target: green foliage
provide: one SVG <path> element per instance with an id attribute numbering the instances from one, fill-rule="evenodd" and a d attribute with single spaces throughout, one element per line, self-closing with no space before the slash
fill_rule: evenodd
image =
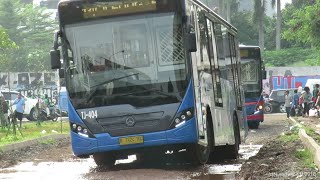
<path id="1" fill-rule="evenodd" d="M 252 12 L 247 11 L 243 11 L 237 13 L 232 16 L 232 20 L 233 24 L 238 30 L 238 34 L 239 42 L 246 45 L 257 45 L 258 43 L 258 34 L 256 25 L 253 23 L 252 16 Z"/>
<path id="2" fill-rule="evenodd" d="M 278 139 L 283 142 L 287 143 L 288 142 L 293 142 L 299 139 L 298 133 L 294 132 L 287 132 L 286 134 L 279 137 Z"/>
<path id="3" fill-rule="evenodd" d="M 3 28 L 0 28 L 0 49 L 3 53 L 6 50 L 15 48 L 17 47 L 15 43 L 12 41 L 10 39 L 8 35 Z"/>
<path id="4" fill-rule="evenodd" d="M 31 4 L 26 5 L 22 3 L 18 0 L 0 0 L 0 24 L 7 32 L 11 40 L 14 41 L 19 48 L 15 50 L 8 54 L 8 58 L 11 60 L 8 66 L 0 66 L 0 70 L 5 71 L 8 69 L 11 71 L 41 71 L 50 70 L 49 62 L 50 58 L 48 53 L 52 45 L 52 39 L 54 30 L 57 28 L 55 21 L 51 18 L 50 19 L 50 14 L 46 12 L 44 8 L 39 7 L 35 7 Z"/>
<path id="5" fill-rule="evenodd" d="M 49 139 L 43 140 L 38 141 L 41 143 L 39 144 L 49 145 L 53 145 L 57 144 L 57 141 L 56 140 L 52 138 L 47 138 Z"/>
<path id="6" fill-rule="evenodd" d="M 10 60 L 9 56 L 14 49 L 18 48 L 16 44 L 12 41 L 10 40 L 9 36 L 5 31 L 3 28 L 0 28 L 0 60 L 0 64 L 5 67 L 8 67 L 9 63 L 10 65 Z"/>
<path id="7" fill-rule="evenodd" d="M 288 49 L 284 49 L 276 51 L 265 51 L 263 55 L 265 64 L 270 67 L 277 66 L 275 67 L 282 66 L 289 66 L 295 63 L 300 62 L 312 62 L 317 60 L 318 59 L 318 55 L 316 49 L 312 49 L 294 48 L 290 48 Z"/>
<path id="8" fill-rule="evenodd" d="M 291 40 L 304 43 L 309 43 L 318 48 L 320 48 L 320 33 L 319 29 L 320 25 L 320 0 L 316 0 L 313 5 L 305 5 L 304 3 L 304 7 L 296 8 L 296 10 L 294 5 L 291 6 L 291 10 L 294 9 L 294 11 L 288 12 L 286 13 L 292 16 L 291 17 L 290 19 L 286 19 L 285 23 L 287 27 L 287 28 L 283 33 L 283 37 L 288 40 Z"/>
<path id="9" fill-rule="evenodd" d="M 303 166 L 310 168 L 316 168 L 316 165 L 314 164 L 313 155 L 311 152 L 311 151 L 304 149 L 300 150 L 297 150 L 294 155 L 295 155 L 295 157 L 303 161 Z"/>
<path id="10" fill-rule="evenodd" d="M 36 122 L 25 123 L 21 129 L 21 131 L 24 137 L 18 136 L 14 136 L 11 131 L 8 134 L 8 136 L 6 136 L 7 132 L 7 129 L 0 129 L 0 148 L 5 145 L 23 141 L 37 138 L 53 134 L 57 134 L 55 133 L 58 132 L 61 133 L 61 123 L 59 122 L 53 122 L 45 121 L 39 126 L 36 125 Z M 62 134 L 68 134 L 70 131 L 69 121 L 64 121 L 62 125 Z M 40 143 L 49 144 L 55 143 L 51 141 L 53 140 L 47 139 Z M 44 131 L 47 133 L 42 133 Z M 52 132 L 54 131 L 52 130 L 56 131 L 56 132 Z"/>

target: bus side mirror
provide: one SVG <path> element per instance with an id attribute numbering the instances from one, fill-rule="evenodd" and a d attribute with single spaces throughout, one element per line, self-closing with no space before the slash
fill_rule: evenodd
<path id="1" fill-rule="evenodd" d="M 196 52 L 197 50 L 196 36 L 195 33 L 188 33 L 186 40 L 187 42 L 188 48 L 188 52 Z"/>
<path id="2" fill-rule="evenodd" d="M 59 73 L 59 78 L 64 78 L 64 69 L 59 69 L 58 75 Z"/>
<path id="3" fill-rule="evenodd" d="M 266 70 L 263 70 L 262 73 L 262 79 L 267 79 L 267 74 Z"/>
<path id="4" fill-rule="evenodd" d="M 60 54 L 60 50 L 52 50 L 50 51 L 51 61 L 51 68 L 54 69 L 60 69 L 61 67 Z"/>

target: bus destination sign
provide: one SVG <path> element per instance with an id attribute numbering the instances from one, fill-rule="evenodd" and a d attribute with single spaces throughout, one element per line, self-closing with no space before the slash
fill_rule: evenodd
<path id="1" fill-rule="evenodd" d="M 101 17 L 113 16 L 118 15 L 136 13 L 142 12 L 155 11 L 157 8 L 157 1 L 155 0 L 144 0 L 130 1 L 126 0 L 128 1 L 119 1 L 103 2 L 92 4 L 83 4 L 82 10 L 83 16 L 85 19 Z"/>

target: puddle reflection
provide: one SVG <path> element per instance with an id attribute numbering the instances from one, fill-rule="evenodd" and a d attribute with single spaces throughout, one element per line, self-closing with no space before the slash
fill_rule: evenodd
<path id="1" fill-rule="evenodd" d="M 31 179 L 35 180 L 37 179 L 41 180 L 46 179 L 46 180 L 72 179 L 82 180 L 87 179 L 104 179 L 107 177 L 113 179 L 128 179 L 142 177 L 142 179 L 166 179 L 164 177 L 173 177 L 170 179 L 181 179 L 181 177 L 192 179 L 211 180 L 224 180 L 235 179 L 236 173 L 240 171 L 243 162 L 258 153 L 262 145 L 241 145 L 239 153 L 241 159 L 233 161 L 228 161 L 218 164 L 211 164 L 196 168 L 189 166 L 185 163 L 173 163 L 171 162 L 160 165 L 156 162 L 152 165 L 136 162 L 136 155 L 129 156 L 128 159 L 121 160 L 117 160 L 114 168 L 108 169 L 99 169 L 94 162 L 93 158 L 68 160 L 67 162 L 25 162 L 10 168 L 0 169 L 0 180 L 5 179 Z"/>

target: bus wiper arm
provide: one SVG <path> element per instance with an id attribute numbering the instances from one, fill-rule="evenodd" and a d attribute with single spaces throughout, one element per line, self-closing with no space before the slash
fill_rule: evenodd
<path id="1" fill-rule="evenodd" d="M 90 87 L 93 88 L 106 84 L 107 84 L 114 81 L 126 78 L 132 76 L 137 75 L 140 73 L 135 73 L 133 74 L 127 75 L 122 77 L 116 78 L 114 78 L 110 80 L 105 81 L 96 85 Z"/>
<path id="2" fill-rule="evenodd" d="M 114 81 L 126 78 L 126 77 L 135 76 L 133 75 L 137 75 L 140 73 L 136 73 L 132 74 L 124 76 L 118 78 L 114 78 L 110 80 L 108 80 L 93 86 L 90 86 L 90 88 L 95 88 L 89 95 L 87 102 L 89 102 L 97 90 L 97 89 L 99 89 L 94 87 L 98 87 L 102 85 L 107 84 Z"/>

